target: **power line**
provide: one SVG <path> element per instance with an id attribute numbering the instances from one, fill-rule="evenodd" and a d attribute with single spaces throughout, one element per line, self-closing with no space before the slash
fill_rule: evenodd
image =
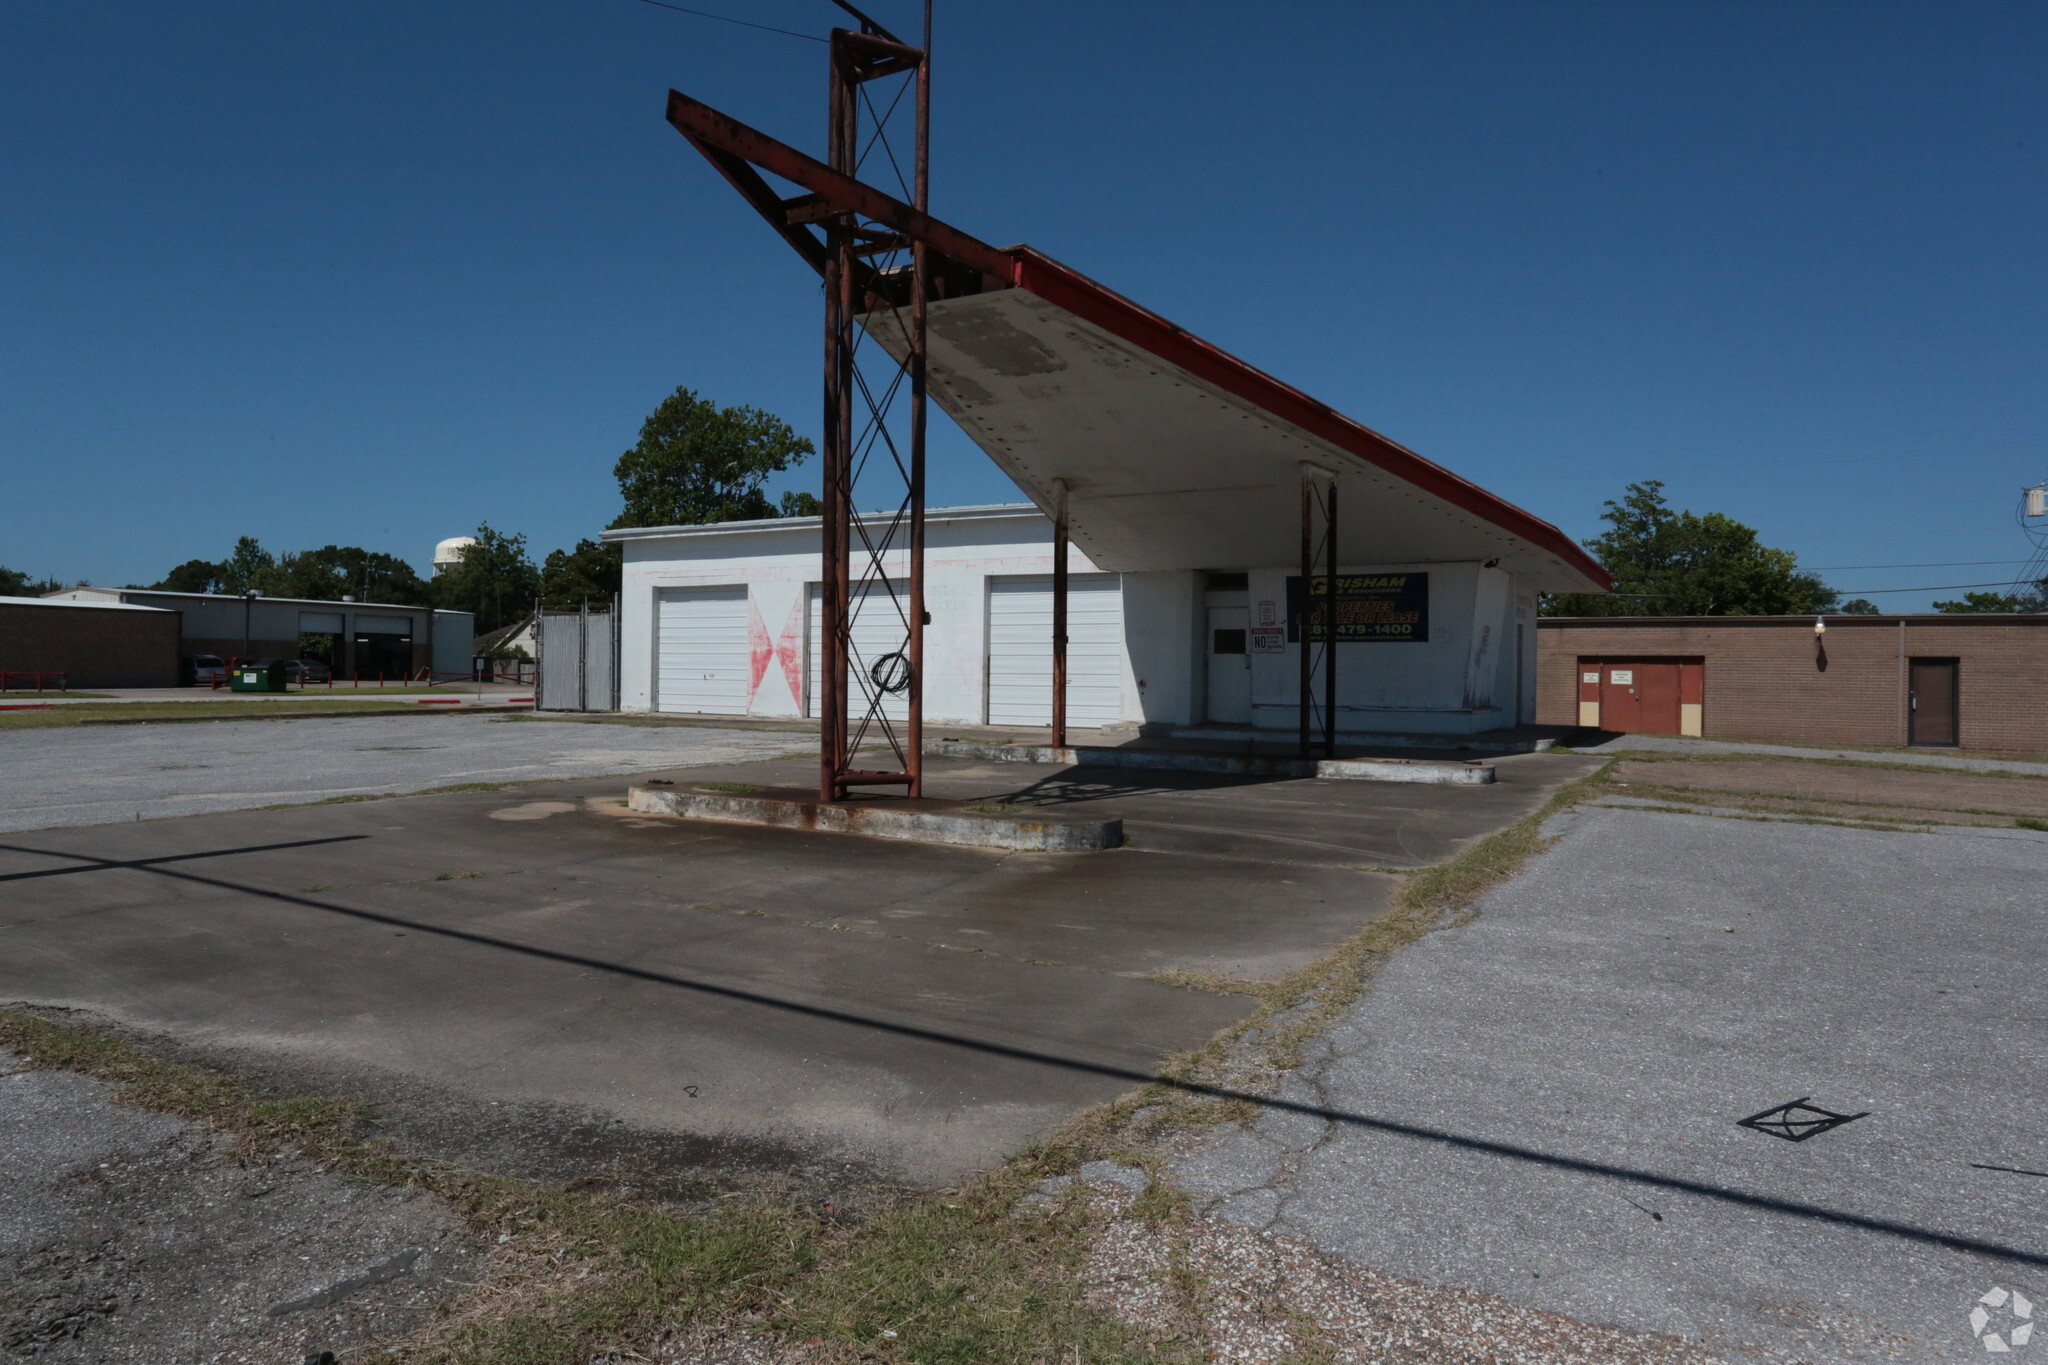
<path id="1" fill-rule="evenodd" d="M 1841 596 L 1858 596 L 1878 594 L 1949 591 L 1978 588 L 2007 588 L 2021 585 L 2011 580 L 2004 580 L 1995 582 L 1959 585 L 1939 585 L 1927 587 L 1856 590 L 1836 590 Z"/>
<path id="2" fill-rule="evenodd" d="M 1836 566 L 1801 566 L 1815 572 L 1926 567 L 1976 567 L 2031 563 L 2030 559 L 2009 561 L 1972 561 Z"/>
<path id="3" fill-rule="evenodd" d="M 639 0 L 642 3 L 695 16 L 820 43 L 826 43 L 826 39 L 812 35 L 700 10 L 660 0 Z"/>

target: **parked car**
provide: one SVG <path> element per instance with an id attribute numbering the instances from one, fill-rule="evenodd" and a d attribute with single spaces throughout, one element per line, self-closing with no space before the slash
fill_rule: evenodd
<path id="1" fill-rule="evenodd" d="M 229 681 L 228 669 L 224 660 L 215 655 L 204 654 L 190 657 L 184 662 L 188 681 L 193 685 L 205 686 L 224 685 Z"/>
<path id="2" fill-rule="evenodd" d="M 326 662 L 308 659 L 299 659 L 288 663 L 287 672 L 289 682 L 296 685 L 326 685 L 331 679 L 331 668 Z"/>

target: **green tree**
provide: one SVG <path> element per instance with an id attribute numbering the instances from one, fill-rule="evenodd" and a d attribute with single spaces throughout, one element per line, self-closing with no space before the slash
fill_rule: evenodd
<path id="1" fill-rule="evenodd" d="M 32 597 L 61 590 L 63 586 L 54 579 L 32 580 L 27 574 L 0 566 L 0 596 Z"/>
<path id="2" fill-rule="evenodd" d="M 1935 601 L 1932 606 L 1936 612 L 1952 614 L 1998 614 L 2048 612 L 2048 579 L 2043 579 L 2027 591 L 2010 593 L 1974 591 L 1966 593 L 1961 601 Z"/>
<path id="3" fill-rule="evenodd" d="M 615 469 L 625 508 L 611 524 L 613 528 L 696 524 L 773 518 L 779 514 L 762 489 L 765 481 L 814 453 L 814 445 L 775 416 L 750 407 L 720 407 L 681 386 L 659 404 L 642 425 L 638 443 L 618 459 Z"/>
<path id="4" fill-rule="evenodd" d="M 620 547 L 585 539 L 579 541 L 573 551 L 555 550 L 548 555 L 541 569 L 542 605 L 549 610 L 574 611 L 587 601 L 594 606 L 607 606 L 620 590 L 622 575 L 622 552 Z"/>
<path id="5" fill-rule="evenodd" d="M 823 512 L 823 503 L 817 496 L 807 492 L 791 490 L 781 494 L 779 510 L 781 517 L 821 516 Z"/>
<path id="6" fill-rule="evenodd" d="M 219 565 L 219 586 L 214 590 L 238 595 L 248 590 L 269 593 L 278 565 L 276 556 L 262 547 L 256 538 L 242 535 L 237 541 L 229 557 Z"/>
<path id="7" fill-rule="evenodd" d="M 414 606 L 430 605 L 433 591 L 408 562 L 391 555 L 352 546 L 328 545 L 315 550 L 281 556 L 275 568 L 264 578 L 261 590 L 268 595 L 332 601 L 351 595 L 358 601 Z"/>
<path id="8" fill-rule="evenodd" d="M 218 592 L 223 573 L 223 566 L 216 562 L 192 559 L 175 567 L 160 581 L 150 586 L 158 591 L 197 593 Z"/>
<path id="9" fill-rule="evenodd" d="M 1883 614 L 1880 608 L 1875 604 L 1864 598 L 1857 598 L 1843 604 L 1835 610 L 1838 614 L 1849 615 L 1876 615 Z"/>
<path id="10" fill-rule="evenodd" d="M 433 583 L 438 606 L 473 613 L 476 634 L 484 634 L 518 620 L 533 609 L 539 586 L 539 573 L 526 552 L 526 536 L 501 534 L 485 523 L 475 532 L 476 543 L 465 548 L 461 560 Z"/>
<path id="11" fill-rule="evenodd" d="M 1838 595 L 1814 573 L 1798 571 L 1794 553 L 1761 545 L 1756 531 L 1718 512 L 1701 515 L 1672 509 L 1662 495 L 1663 483 L 1653 480 L 1628 485 L 1621 501 L 1608 500 L 1602 518 L 1613 528 L 1587 543 L 1616 582 L 1613 595 L 1565 594 L 1545 598 L 1541 612 L 1551 616 L 1796 615 L 1823 613 L 1834 606 Z"/>

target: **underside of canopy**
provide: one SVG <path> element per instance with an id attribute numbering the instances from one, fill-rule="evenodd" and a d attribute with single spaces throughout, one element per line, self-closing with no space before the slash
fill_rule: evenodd
<path id="1" fill-rule="evenodd" d="M 1606 591 L 1612 580 L 1587 553 L 1554 527 L 1333 410 L 1027 246 L 996 249 L 672 90 L 668 118 L 816 269 L 824 258 L 812 225 L 835 213 L 848 213 L 933 253 L 928 372 L 929 394 L 1038 506 L 1052 513 L 1064 480 L 1072 538 L 1105 570 L 1239 569 L 1294 563 L 1300 557 L 1304 473 L 1334 478 L 1343 498 L 1343 563 L 1495 562 L 1538 591 Z M 860 282 L 864 326 L 872 339 L 900 357 L 903 332 L 893 311 L 902 282 L 878 271 Z M 808 193 L 785 199 L 761 173 L 797 184 Z"/>

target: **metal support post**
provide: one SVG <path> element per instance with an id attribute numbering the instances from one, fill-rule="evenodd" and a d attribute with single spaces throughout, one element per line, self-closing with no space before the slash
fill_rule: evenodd
<path id="1" fill-rule="evenodd" d="M 1299 640 L 1298 721 L 1298 753 L 1303 758 L 1310 756 L 1313 733 L 1320 729 L 1318 740 L 1325 757 L 1335 757 L 1337 724 L 1337 492 L 1332 472 L 1303 463 L 1300 496 L 1301 522 L 1300 540 L 1301 602 L 1297 626 Z M 1314 687 L 1319 672 L 1323 682 L 1319 706 Z"/>
<path id="2" fill-rule="evenodd" d="M 1314 596 L 1314 558 L 1312 508 L 1312 479 L 1308 469 L 1303 467 L 1300 491 L 1300 553 L 1299 568 L 1302 587 L 1297 623 L 1298 647 L 1298 757 L 1309 757 L 1313 674 L 1312 648 L 1316 619 Z"/>
<path id="3" fill-rule="evenodd" d="M 1067 745 L 1067 717 L 1069 570 L 1068 488 L 1065 479 L 1054 482 L 1055 498 L 1052 551 L 1053 557 L 1052 650 L 1051 671 L 1052 693 L 1052 745 L 1057 748 Z"/>
<path id="4" fill-rule="evenodd" d="M 1336 753 L 1337 713 L 1337 670 L 1339 631 L 1338 608 L 1338 491 L 1336 481 L 1333 477 L 1326 487 L 1325 519 L 1326 535 L 1326 618 L 1328 623 L 1324 657 L 1324 758 L 1335 759 Z"/>
<path id="5" fill-rule="evenodd" d="M 925 523 L 926 363 L 931 271 L 928 248 L 842 204 L 797 202 L 782 209 L 821 226 L 826 323 L 821 594 L 820 798 L 836 802 L 857 786 L 900 785 L 913 797 L 921 795 L 925 603 Z M 854 180 L 866 162 L 897 168 L 900 187 L 920 213 L 928 207 L 929 10 L 926 6 L 924 47 L 907 45 L 848 3 L 835 1 L 862 21 L 859 31 L 834 29 L 830 39 L 828 161 L 831 170 Z M 906 90 L 870 95 L 869 82 L 906 78 L 914 89 L 911 184 L 900 184 L 900 155 L 889 145 L 890 119 Z M 863 517 L 856 510 L 856 489 L 871 465 L 888 479 L 895 511 Z M 889 750 L 894 767 L 856 767 L 859 752 L 877 736 Z"/>

